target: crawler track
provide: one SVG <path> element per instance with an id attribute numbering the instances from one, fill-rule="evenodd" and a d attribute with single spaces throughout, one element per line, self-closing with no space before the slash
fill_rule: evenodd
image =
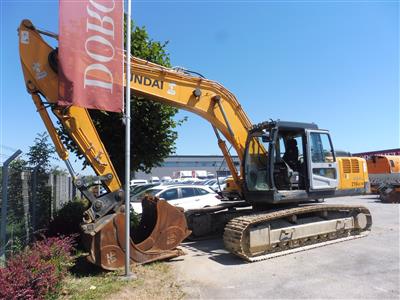
<path id="1" fill-rule="evenodd" d="M 315 205 L 294 208 L 265 213 L 260 213 L 234 218 L 226 225 L 223 238 L 226 249 L 232 253 L 248 261 L 258 261 L 326 245 L 365 236 L 369 233 L 372 223 L 372 219 L 369 210 L 362 206 L 338 205 Z M 300 232 L 308 227 L 312 228 L 305 233 Z"/>

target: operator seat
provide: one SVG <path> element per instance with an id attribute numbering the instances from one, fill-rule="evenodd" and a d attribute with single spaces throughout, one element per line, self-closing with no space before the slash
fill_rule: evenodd
<path id="1" fill-rule="evenodd" d="M 296 140 L 292 138 L 291 138 L 287 140 L 285 153 L 282 158 L 289 166 L 289 167 L 295 171 L 299 171 L 299 163 L 298 161 L 299 153 Z"/>

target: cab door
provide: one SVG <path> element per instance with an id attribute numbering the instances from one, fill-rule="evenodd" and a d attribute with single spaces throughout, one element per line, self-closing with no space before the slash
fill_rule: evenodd
<path id="1" fill-rule="evenodd" d="M 307 139 L 308 169 L 310 191 L 327 190 L 335 190 L 338 186 L 338 167 L 331 139 L 328 131 L 320 130 L 306 130 Z"/>

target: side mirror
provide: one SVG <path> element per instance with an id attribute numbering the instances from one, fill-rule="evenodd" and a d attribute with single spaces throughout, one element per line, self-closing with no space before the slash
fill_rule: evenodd
<path id="1" fill-rule="evenodd" d="M 270 136 L 270 132 L 266 131 L 268 132 L 264 132 L 262 136 L 261 135 L 262 141 L 263 143 L 267 143 L 271 141 Z"/>
<path id="2" fill-rule="evenodd" d="M 264 131 L 260 131 L 253 133 L 252 132 L 252 137 L 257 137 L 258 139 L 260 136 L 263 143 L 271 142 L 270 133 L 269 131 L 263 130 Z"/>

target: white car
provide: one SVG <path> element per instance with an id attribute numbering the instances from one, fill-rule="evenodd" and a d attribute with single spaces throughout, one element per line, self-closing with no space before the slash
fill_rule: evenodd
<path id="1" fill-rule="evenodd" d="M 227 177 L 220 177 L 214 181 L 216 182 L 211 185 L 210 186 L 211 189 L 217 192 L 222 192 L 226 187 L 226 183 Z"/>
<path id="2" fill-rule="evenodd" d="M 149 182 L 152 183 L 160 183 L 160 181 L 159 177 L 153 176 L 155 177 L 151 177 Z"/>
<path id="3" fill-rule="evenodd" d="M 168 183 L 172 181 L 172 178 L 169 176 L 163 176 L 161 179 L 161 183 Z"/>
<path id="4" fill-rule="evenodd" d="M 142 185 L 143 184 L 148 184 L 148 181 L 143 179 L 134 179 L 130 181 L 130 186 Z"/>
<path id="5" fill-rule="evenodd" d="M 181 207 L 186 211 L 192 209 L 197 209 L 217 205 L 221 203 L 221 197 L 208 187 L 204 186 L 182 185 L 172 185 L 170 186 L 156 186 L 140 193 L 131 198 L 131 207 L 136 213 L 141 214 L 142 212 L 141 200 L 146 195 L 155 196 L 163 200 L 168 201 L 169 204 L 176 206 Z"/>

